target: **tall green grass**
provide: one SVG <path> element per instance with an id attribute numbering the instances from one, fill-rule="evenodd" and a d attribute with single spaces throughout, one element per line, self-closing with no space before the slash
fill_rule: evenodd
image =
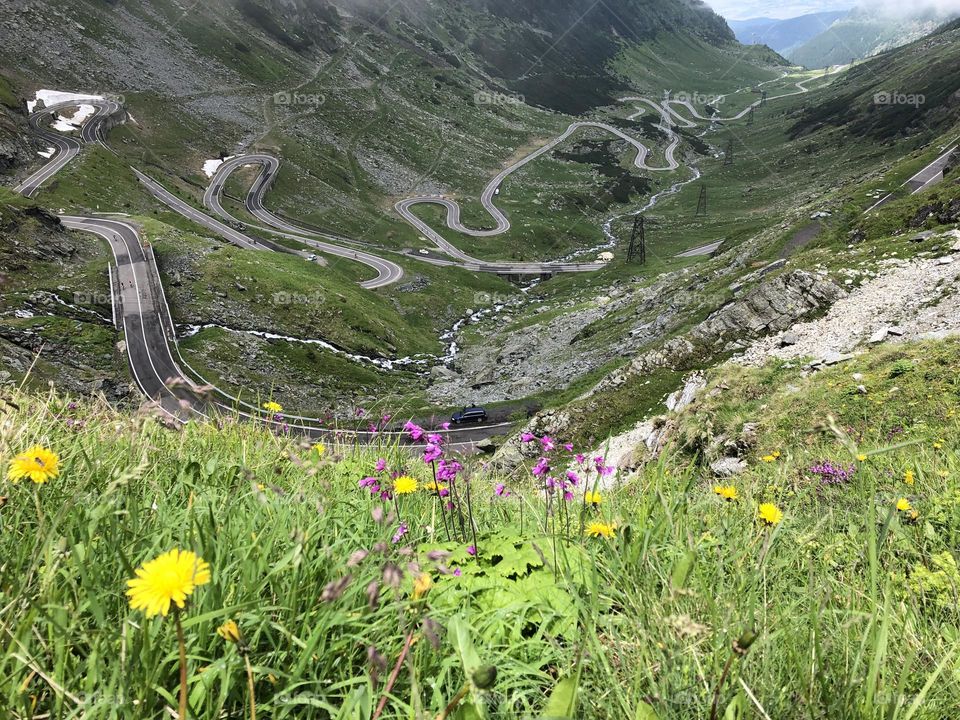
<path id="1" fill-rule="evenodd" d="M 461 694 L 450 718 L 708 718 L 715 702 L 719 718 L 953 718 L 960 696 L 957 548 L 960 536 L 955 386 L 941 386 L 933 370 L 957 349 L 950 343 L 888 354 L 811 379 L 804 411 L 783 397 L 789 368 L 721 372 L 714 381 L 727 387 L 678 419 L 677 447 L 607 492 L 599 509 L 570 504 L 570 522 L 544 514 L 543 494 L 524 469 L 515 477 L 496 477 L 476 462 L 467 465 L 479 554 L 467 553 L 472 539 L 447 542 L 438 501 L 423 491 L 384 503 L 356 485 L 382 456 L 391 468 L 429 480 L 429 468 L 405 446 L 329 446 L 322 458 L 305 443 L 231 420 L 170 431 L 147 412 L 120 412 L 90 399 L 72 409 L 62 397 L 8 393 L 0 419 L 0 469 L 5 475 L 11 456 L 39 442 L 61 456 L 61 476 L 44 485 L 4 483 L 0 526 L 0 716 L 14 718 L 162 718 L 176 715 L 178 679 L 177 643 L 171 618 L 149 620 L 129 608 L 124 592 L 135 567 L 174 546 L 195 551 L 212 565 L 213 580 L 193 593 L 184 614 L 191 718 L 250 717 L 243 657 L 215 629 L 235 618 L 249 646 L 258 718 L 372 718 L 384 697 L 383 718 L 433 718 Z M 740 424 L 737 409 L 762 423 L 747 473 L 735 480 L 741 499 L 724 503 L 690 451 L 693 425 L 721 430 Z M 858 435 L 840 406 L 851 399 L 839 377 L 863 369 L 871 389 L 893 381 L 902 389 L 883 410 L 925 420 L 907 443 Z M 852 482 L 824 488 L 806 470 L 825 457 L 858 465 Z M 612 541 L 582 536 L 579 513 L 617 524 Z M 759 502 L 776 502 L 786 517 L 773 528 L 757 523 Z M 899 496 L 911 498 L 917 518 L 893 509 Z M 412 581 L 425 572 L 434 585 L 416 597 Z M 904 467 L 915 470 L 915 486 L 904 486 Z M 506 482 L 511 497 L 495 496 L 497 482 Z M 830 427 L 822 411 L 831 407 L 839 419 Z M 775 449 L 782 453 L 773 463 L 757 459 Z M 410 531 L 393 543 L 401 519 Z"/>

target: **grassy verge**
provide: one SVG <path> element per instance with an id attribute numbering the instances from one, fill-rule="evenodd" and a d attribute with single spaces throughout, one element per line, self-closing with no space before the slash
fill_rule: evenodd
<path id="1" fill-rule="evenodd" d="M 383 697 L 383 718 L 433 717 L 464 689 L 454 717 L 709 717 L 711 710 L 748 717 L 912 718 L 949 716 L 958 696 L 956 588 L 960 581 L 954 554 L 960 537 L 957 449 L 959 342 L 878 349 L 852 364 L 807 377 L 787 365 L 714 372 L 701 402 L 676 420 L 676 448 L 630 477 L 619 477 L 597 506 L 582 504 L 582 482 L 568 501 L 549 495 L 530 474 L 500 479 L 471 464 L 456 479 L 455 507 L 473 518 L 475 533 L 421 487 L 433 476 L 416 451 L 390 444 L 361 448 L 329 445 L 322 454 L 297 440 L 231 421 L 168 431 L 146 413 L 127 416 L 96 402 L 11 394 L 3 410 L 0 469 L 7 475 L 14 455 L 39 442 L 59 453 L 59 475 L 42 485 L 6 482 L 0 516 L 0 620 L 7 652 L 0 663 L 0 700 L 15 719 L 39 714 L 160 718 L 177 705 L 178 665 L 174 616 L 146 618 L 123 595 L 134 568 L 172 548 L 192 549 L 211 565 L 211 581 L 194 588 L 183 611 L 190 717 L 249 716 L 251 704 L 243 653 L 250 659 L 254 702 L 260 716 L 279 718 L 373 717 Z M 733 481 L 737 500 L 720 499 L 695 461 L 709 435 L 740 433 L 746 420 L 755 423 L 746 473 Z M 413 476 L 419 489 L 386 501 L 357 482 L 366 476 L 392 488 L 391 472 Z M 826 461 L 854 471 L 828 484 L 814 468 Z M 237 623 L 243 645 L 223 641 L 216 629 L 230 619 Z M 783 515 L 773 524 L 758 519 L 760 504 L 773 503 Z M 583 533 L 593 521 L 612 527 L 609 540 Z M 559 476 L 570 455 L 555 450 L 547 455 Z"/>

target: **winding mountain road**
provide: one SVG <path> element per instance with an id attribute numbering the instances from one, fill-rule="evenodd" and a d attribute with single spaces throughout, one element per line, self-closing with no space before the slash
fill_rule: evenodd
<path id="1" fill-rule="evenodd" d="M 407 434 L 394 429 L 376 432 L 331 428 L 320 419 L 286 414 L 280 417 L 233 396 L 205 379 L 184 360 L 176 343 L 175 328 L 152 253 L 133 224 L 109 218 L 60 215 L 60 221 L 69 229 L 98 235 L 109 244 L 116 267 L 111 292 L 118 329 L 122 329 L 132 376 L 138 388 L 171 421 L 184 424 L 192 418 L 213 419 L 220 415 L 233 416 L 264 424 L 283 432 L 293 432 L 314 438 L 351 437 L 360 442 L 371 442 L 379 438 L 407 442 Z M 135 169 L 139 180 L 158 198 L 186 216 L 223 235 L 236 244 L 251 250 L 273 250 L 272 246 L 250 238 L 196 210 Z M 74 138 L 64 138 L 54 146 L 61 152 L 15 188 L 22 194 L 33 193 L 78 153 L 83 145 Z M 481 439 L 501 433 L 511 426 L 509 421 L 483 425 L 459 427 L 438 431 L 452 448 L 470 448 Z M 120 107 L 106 103 L 82 125 L 81 138 L 87 143 L 104 142 L 102 123 Z M 59 109 L 73 105 L 95 103 L 84 101 L 63 103 L 37 112 L 30 120 L 34 128 L 45 140 L 61 139 L 43 126 L 47 118 Z"/>
<path id="2" fill-rule="evenodd" d="M 233 172 L 247 165 L 259 165 L 262 169 L 252 185 L 244 201 L 246 209 L 269 227 L 253 227 L 295 240 L 326 254 L 359 262 L 377 271 L 376 278 L 359 283 L 363 288 L 374 289 L 392 284 L 403 277 L 403 269 L 397 263 L 359 249 L 349 247 L 350 239 L 303 229 L 280 218 L 263 207 L 263 197 L 275 178 L 280 164 L 277 158 L 264 154 L 249 154 L 224 161 L 217 170 L 203 196 L 203 205 L 229 222 L 240 222 L 223 208 L 221 198 L 226 181 Z"/>
<path id="3" fill-rule="evenodd" d="M 114 219 L 60 216 L 66 228 L 98 235 L 109 243 L 117 269 L 116 286 L 112 288 L 115 315 L 124 334 L 132 374 L 142 393 L 156 402 L 161 411 L 179 422 L 226 413 L 320 438 L 335 432 L 315 418 L 292 416 L 278 418 L 209 383 L 184 360 L 177 347 L 175 329 L 155 262 L 134 225 Z M 649 148 L 612 125 L 587 121 L 572 123 L 565 132 L 500 172 L 485 186 L 480 202 L 496 223 L 493 229 L 470 229 L 461 223 L 459 203 L 444 197 L 415 196 L 396 203 L 397 213 L 454 260 L 418 258 L 439 265 L 455 265 L 477 271 L 524 274 L 594 271 L 604 263 L 527 263 L 482 261 L 457 249 L 411 211 L 417 204 L 435 204 L 446 208 L 448 228 L 473 237 L 490 237 L 510 230 L 510 221 L 493 203 L 503 182 L 513 173 L 542 156 L 583 128 L 600 129 L 626 141 L 636 149 L 634 167 L 656 173 L 679 169 L 675 154 L 681 138 L 673 129 L 674 120 L 687 127 L 695 125 L 671 109 L 669 100 L 659 103 L 643 97 L 622 98 L 647 104 L 661 115 L 660 127 L 669 137 L 664 167 L 648 165 Z M 277 174 L 281 161 L 267 154 L 247 154 L 223 162 L 203 195 L 204 206 L 228 222 L 238 223 L 222 206 L 223 189 L 231 173 L 244 166 L 258 165 L 262 168 L 243 201 L 247 211 L 267 226 L 256 228 L 295 240 L 321 252 L 365 264 L 376 271 L 376 277 L 360 284 L 371 289 L 394 283 L 404 275 L 400 265 L 358 248 L 358 243 L 347 238 L 302 228 L 268 211 L 262 201 Z M 115 101 L 84 99 L 59 103 L 30 115 L 31 129 L 56 149 L 54 157 L 14 188 L 28 198 L 75 157 L 85 143 L 106 146 L 104 122 L 122 109 Z M 290 249 L 263 238 L 255 238 L 199 210 L 165 189 L 160 183 L 132 167 L 138 179 L 152 195 L 178 213 L 247 250 L 289 252 L 309 257 L 309 253 Z M 51 132 L 45 123 L 57 111 L 76 105 L 94 105 L 95 113 L 80 126 L 80 140 Z M 451 444 L 460 447 L 505 430 L 512 423 L 500 423 L 442 431 Z M 345 432 L 360 441 L 386 436 L 404 438 L 403 432 Z M 714 122 L 717 118 L 704 118 L 687 102 L 680 103 L 699 119 Z M 731 119 L 743 118 L 750 107 Z M 808 92 L 799 82 L 800 92 Z"/>
<path id="4" fill-rule="evenodd" d="M 629 96 L 619 100 L 644 103 L 660 115 L 660 127 L 670 139 L 664 151 L 665 166 L 650 165 L 647 160 L 651 151 L 645 144 L 610 124 L 591 121 L 579 121 L 570 124 L 564 132 L 501 171 L 490 180 L 481 193 L 480 203 L 493 220 L 494 228 L 476 229 L 465 226 L 461 219 L 461 207 L 456 200 L 436 195 L 418 195 L 401 200 L 394 205 L 398 214 L 419 233 L 456 262 L 445 262 L 422 256 L 408 256 L 439 265 L 456 265 L 472 271 L 522 275 L 542 275 L 596 271 L 605 265 L 600 262 L 584 263 L 487 261 L 472 256 L 458 248 L 413 212 L 414 207 L 424 204 L 437 205 L 446 209 L 446 227 L 458 233 L 477 238 L 491 237 L 506 233 L 511 227 L 510 219 L 493 203 L 502 185 L 509 176 L 566 141 L 580 130 L 589 128 L 602 130 L 629 143 L 636 151 L 633 167 L 651 172 L 673 172 L 681 167 L 675 156 L 682 138 L 673 130 L 674 122 L 688 128 L 697 126 L 697 121 L 720 122 L 740 120 L 763 103 L 763 98 L 756 101 L 734 116 L 727 118 L 703 116 L 690 101 L 668 99 L 658 102 L 645 97 Z M 356 242 L 340 236 L 305 229 L 279 217 L 264 207 L 264 196 L 279 172 L 280 160 L 266 153 L 251 153 L 228 158 L 218 167 L 204 194 L 204 206 L 229 222 L 238 223 L 238 219 L 227 212 L 222 204 L 223 189 L 231 174 L 243 167 L 254 165 L 262 167 L 243 201 L 246 210 L 266 225 L 260 229 L 303 242 L 322 252 L 363 262 L 379 271 L 376 279 L 364 283 L 364 287 L 380 287 L 402 277 L 402 271 L 395 263 L 393 272 L 379 264 L 391 262 L 349 246 Z M 839 67 L 824 75 L 795 83 L 797 90 L 765 99 L 769 101 L 810 92 L 805 83 L 842 71 Z M 689 120 L 673 109 L 672 105 L 683 107 L 697 120 Z"/>

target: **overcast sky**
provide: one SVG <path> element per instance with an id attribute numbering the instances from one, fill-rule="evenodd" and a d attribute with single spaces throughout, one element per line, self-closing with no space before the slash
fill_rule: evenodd
<path id="1" fill-rule="evenodd" d="M 960 0 L 705 0 L 716 12 L 729 19 L 746 19 L 758 17 L 768 17 L 782 19 L 818 12 L 849 9 L 855 5 L 873 7 L 889 13 L 912 11 L 922 8 L 935 8 L 944 12 L 952 12 L 960 14 Z"/>

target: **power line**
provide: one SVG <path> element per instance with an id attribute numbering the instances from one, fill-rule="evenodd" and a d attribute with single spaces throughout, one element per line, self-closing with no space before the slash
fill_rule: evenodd
<path id="1" fill-rule="evenodd" d="M 641 214 L 635 216 L 627 256 L 628 262 L 633 262 L 638 255 L 640 264 L 646 264 L 645 216 Z"/>
<path id="2" fill-rule="evenodd" d="M 707 216 L 707 188 L 705 184 L 701 184 L 696 216 Z"/>
<path id="3" fill-rule="evenodd" d="M 728 141 L 724 155 L 724 159 L 723 166 L 729 166 L 734 164 L 734 147 L 733 140 L 731 137 Z"/>

